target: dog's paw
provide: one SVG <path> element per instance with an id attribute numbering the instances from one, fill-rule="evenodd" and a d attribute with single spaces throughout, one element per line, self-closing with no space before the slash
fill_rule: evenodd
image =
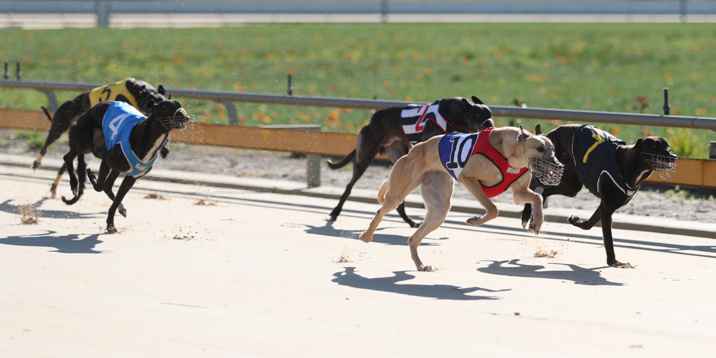
<path id="1" fill-rule="evenodd" d="M 127 214 L 127 210 L 126 209 L 123 205 L 124 204 L 120 204 L 118 208 L 118 212 L 121 213 L 119 214 L 126 218 Z"/>
<path id="2" fill-rule="evenodd" d="M 425 272 L 433 272 L 437 271 L 437 269 L 432 267 L 433 266 L 427 265 L 420 265 L 422 266 L 418 267 L 418 271 Z"/>
<path id="3" fill-rule="evenodd" d="M 89 168 L 87 170 L 87 174 L 88 178 L 93 185 L 96 185 L 96 176 L 94 172 Z"/>
<path id="4" fill-rule="evenodd" d="M 117 228 L 113 225 L 108 225 L 106 231 L 109 234 L 114 234 L 118 232 Z"/>
<path id="5" fill-rule="evenodd" d="M 588 224 L 587 220 L 583 220 L 576 216 L 570 216 L 568 219 L 569 223 L 570 223 L 575 226 L 584 230 L 587 230 L 591 228 L 587 226 Z"/>
<path id="6" fill-rule="evenodd" d="M 422 223 L 423 222 L 412 222 L 408 223 L 411 228 L 419 228 Z"/>
<path id="7" fill-rule="evenodd" d="M 469 225 L 476 226 L 480 226 L 482 223 L 482 217 L 475 216 L 475 217 L 470 218 L 465 222 Z"/>
<path id="8" fill-rule="evenodd" d="M 529 225 L 528 232 L 534 232 L 536 236 L 537 235 L 538 235 L 541 229 L 541 223 L 535 223 L 533 220 Z"/>
<path id="9" fill-rule="evenodd" d="M 364 233 L 360 235 L 360 240 L 366 243 L 368 243 L 372 241 L 372 235 L 366 234 L 368 233 Z"/>
<path id="10" fill-rule="evenodd" d="M 39 161 L 35 160 L 33 163 L 32 168 L 34 170 L 38 169 L 40 167 L 41 163 Z"/>
<path id="11" fill-rule="evenodd" d="M 160 154 L 162 159 L 166 159 L 169 153 L 169 149 L 166 147 L 162 147 L 160 150 Z"/>
<path id="12" fill-rule="evenodd" d="M 611 263 L 609 263 L 610 268 L 611 267 L 620 268 L 636 268 L 636 266 L 629 263 L 623 263 L 616 260 L 615 260 Z"/>

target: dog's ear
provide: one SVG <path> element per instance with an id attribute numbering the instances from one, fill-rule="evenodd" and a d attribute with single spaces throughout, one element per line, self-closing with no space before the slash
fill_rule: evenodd
<path id="1" fill-rule="evenodd" d="M 154 100 L 151 100 L 147 103 L 146 107 L 147 109 L 150 113 L 153 112 L 153 111 L 157 104 Z"/>
<path id="2" fill-rule="evenodd" d="M 638 138 L 635 144 L 634 143 L 634 148 L 641 150 L 640 149 L 641 145 L 644 139 L 645 138 Z"/>
<path id="3" fill-rule="evenodd" d="M 540 135 L 543 134 L 541 130 L 541 126 L 539 123 L 535 125 L 535 133 L 536 135 Z"/>
<path id="4" fill-rule="evenodd" d="M 463 108 L 470 108 L 468 107 L 472 106 L 467 99 L 463 98 L 462 97 L 461 102 L 463 106 Z"/>
<path id="5" fill-rule="evenodd" d="M 472 98 L 472 100 L 474 103 L 483 105 L 484 104 L 480 99 L 473 95 Z"/>
<path id="6" fill-rule="evenodd" d="M 164 85 L 159 85 L 157 90 L 159 94 L 165 95 L 165 90 L 163 86 Z"/>
<path id="7" fill-rule="evenodd" d="M 520 123 L 519 128 L 520 131 L 517 138 L 518 142 L 520 142 L 524 141 L 528 136 L 525 132 L 521 124 Z"/>

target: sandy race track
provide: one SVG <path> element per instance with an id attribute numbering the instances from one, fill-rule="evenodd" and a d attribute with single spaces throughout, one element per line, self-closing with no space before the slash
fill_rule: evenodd
<path id="1" fill-rule="evenodd" d="M 129 217 L 115 217 L 120 234 L 104 234 L 106 211 L 110 203 L 106 197 L 89 189 L 75 206 L 67 206 L 57 199 L 45 199 L 52 172 L 0 166 L 0 357 L 198 357 L 205 356 L 320 357 L 396 356 L 409 357 L 546 357 L 569 356 L 592 357 L 707 357 L 716 352 L 716 241 L 707 238 L 615 230 L 617 259 L 637 265 L 635 269 L 606 268 L 600 229 L 584 232 L 564 224 L 546 223 L 538 238 L 521 230 L 517 219 L 499 218 L 478 229 L 463 224 L 468 214 L 450 213 L 445 225 L 427 237 L 420 249 L 423 261 L 440 269 L 433 273 L 415 272 L 405 240 L 412 233 L 395 214 L 387 216 L 370 245 L 357 240 L 378 205 L 353 202 L 336 223 L 323 221 L 335 200 L 140 180 L 125 200 Z M 26 219 L 38 216 L 37 224 L 22 224 L 23 212 Z M 69 185 L 64 181 L 58 193 L 69 195 Z M 553 251 L 556 257 L 537 257 L 536 253 Z"/>

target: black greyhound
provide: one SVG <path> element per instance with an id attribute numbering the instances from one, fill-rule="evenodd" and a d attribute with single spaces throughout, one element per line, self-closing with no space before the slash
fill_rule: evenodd
<path id="1" fill-rule="evenodd" d="M 72 99 L 62 103 L 52 117 L 46 108 L 42 107 L 47 117 L 52 123 L 45 142 L 32 166 L 33 170 L 39 168 L 48 148 L 52 144 L 85 112 L 91 107 L 102 101 L 111 100 L 121 101 L 129 103 L 146 115 L 149 114 L 149 103 L 157 103 L 165 99 L 165 92 L 163 86 L 159 85 L 157 90 L 145 81 L 128 78 L 116 83 L 95 88 L 88 92 L 83 93 Z M 164 148 L 161 155 L 165 158 L 168 152 Z M 55 188 L 51 189 L 54 197 Z"/>
<path id="2" fill-rule="evenodd" d="M 638 190 L 641 183 L 651 175 L 654 171 L 663 178 L 667 178 L 676 168 L 676 157 L 665 139 L 653 136 L 638 139 L 635 144 L 629 145 L 606 132 L 589 125 L 568 124 L 560 126 L 549 132 L 547 136 L 555 146 L 555 155 L 565 166 L 561 182 L 556 186 L 545 186 L 533 178 L 530 186 L 531 190 L 543 189 L 542 195 L 544 200 L 555 194 L 573 197 L 585 186 L 596 196 L 601 199 L 600 204 L 589 220 L 584 220 L 574 216 L 569 216 L 569 222 L 577 227 L 588 230 L 601 221 L 603 239 L 609 266 L 626 268 L 634 267 L 628 263 L 622 263 L 616 260 L 614 249 L 612 231 L 612 214 L 621 207 L 627 204 Z M 526 203 L 522 215 L 522 224 L 524 228 L 531 219 L 532 206 Z"/>
<path id="3" fill-rule="evenodd" d="M 335 221 L 340 214 L 343 206 L 349 196 L 354 185 L 364 173 L 377 153 L 385 153 L 393 163 L 408 152 L 411 146 L 437 135 L 454 132 L 474 132 L 494 126 L 490 109 L 477 97 L 471 96 L 474 104 L 463 98 L 458 97 L 450 98 L 442 98 L 431 105 L 400 107 L 392 107 L 376 111 L 372 116 L 370 122 L 360 130 L 357 140 L 356 148 L 339 162 L 335 163 L 328 161 L 328 166 L 332 169 L 338 169 L 353 161 L 353 175 L 338 203 L 328 217 L 328 221 Z M 405 222 L 414 228 L 420 225 L 406 215 L 403 202 L 396 209 Z M 404 127 L 411 127 L 407 132 Z M 439 120 L 440 115 L 445 121 Z M 405 119 L 407 113 L 409 118 Z"/>
<path id="4" fill-rule="evenodd" d="M 117 208 L 124 217 L 127 211 L 120 205 L 124 197 L 138 179 L 145 175 L 150 171 L 159 151 L 168 140 L 170 131 L 174 129 L 183 129 L 189 118 L 179 102 L 171 99 L 148 105 L 151 113 L 147 118 L 128 104 L 117 101 L 104 101 L 89 109 L 70 129 L 69 152 L 63 157 L 70 177 L 70 184 L 74 197 L 69 200 L 62 196 L 62 200 L 69 205 L 73 204 L 82 196 L 86 178 L 85 170 L 96 191 L 104 191 L 113 202 L 109 210 L 107 220 L 107 232 L 113 233 L 117 231 L 113 221 Z M 102 161 L 97 178 L 86 166 L 84 155 L 91 152 Z M 112 190 L 114 182 L 120 173 L 124 173 L 125 177 L 115 196 Z M 79 158 L 75 175 L 73 163 L 75 157 Z"/>

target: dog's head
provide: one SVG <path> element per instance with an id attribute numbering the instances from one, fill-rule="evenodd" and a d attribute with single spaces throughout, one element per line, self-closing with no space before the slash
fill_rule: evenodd
<path id="1" fill-rule="evenodd" d="M 191 119 L 187 114 L 180 102 L 173 100 L 164 100 L 157 103 L 152 102 L 149 107 L 151 113 L 150 118 L 156 120 L 168 130 L 178 129 L 182 129 L 186 128 L 186 123 Z"/>
<path id="2" fill-rule="evenodd" d="M 559 184 L 564 170 L 564 165 L 556 158 L 554 146 L 550 139 L 541 132 L 541 127 L 538 123 L 535 128 L 535 136 L 526 131 L 520 126 L 520 133 L 518 136 L 518 141 L 521 146 L 523 154 L 528 160 L 528 168 L 531 172 L 542 184 L 550 186 L 555 186 Z"/>
<path id="3" fill-rule="evenodd" d="M 146 114 L 151 114 L 150 103 L 158 103 L 167 99 L 165 96 L 166 94 L 164 89 L 162 85 L 160 85 L 155 89 L 154 87 L 143 81 L 137 81 L 139 85 L 139 92 L 135 97 L 137 101 L 138 109 L 142 112 Z"/>
<path id="4" fill-rule="evenodd" d="M 475 96 L 471 96 L 474 103 L 470 103 L 467 99 L 462 98 L 462 104 L 466 114 L 469 131 L 474 133 L 489 128 L 494 127 L 494 122 L 492 118 L 492 113 L 488 106 L 485 105 L 480 99 Z"/>
<path id="5" fill-rule="evenodd" d="M 676 162 L 678 158 L 671 150 L 667 141 L 661 137 L 651 136 L 638 139 L 633 148 L 638 152 L 645 163 L 664 180 L 668 179 L 675 172 L 676 166 Z"/>

